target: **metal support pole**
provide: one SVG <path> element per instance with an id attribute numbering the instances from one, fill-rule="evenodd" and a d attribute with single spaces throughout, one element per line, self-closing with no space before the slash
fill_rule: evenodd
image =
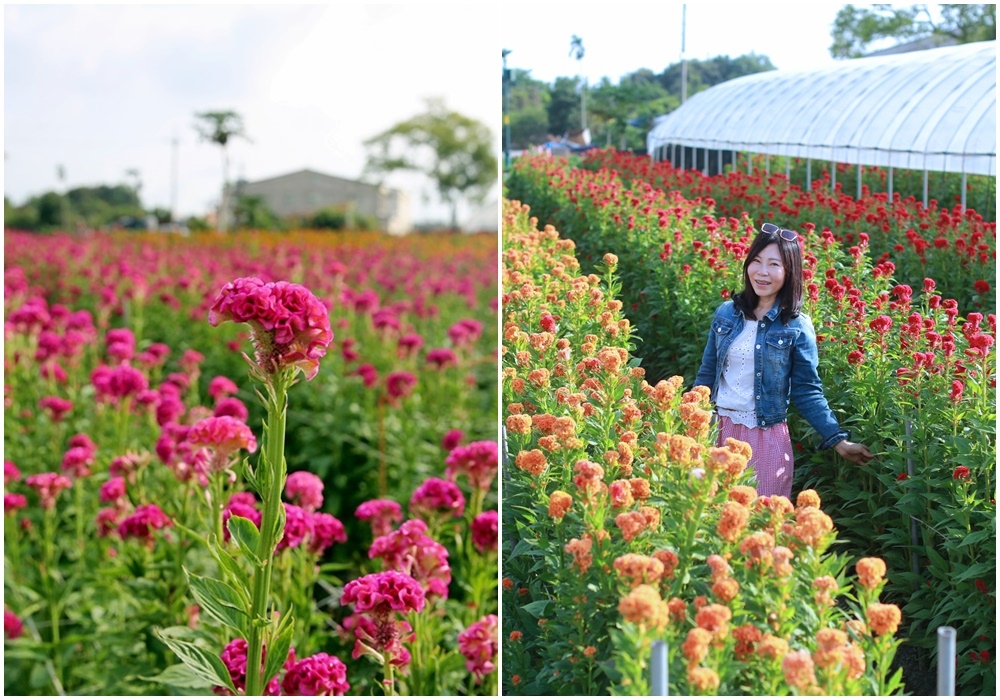
<path id="1" fill-rule="evenodd" d="M 747 173 L 748 175 L 752 175 L 752 153 L 748 152 L 747 157 Z"/>
<path id="2" fill-rule="evenodd" d="M 769 177 L 770 171 L 769 166 L 769 162 L 770 154 L 768 153 L 765 157 L 765 175 Z"/>
<path id="3" fill-rule="evenodd" d="M 938 642 L 937 653 L 937 696 L 955 696 L 956 640 L 956 630 L 948 625 L 937 628 L 937 638 Z"/>
<path id="4" fill-rule="evenodd" d="M 857 169 L 857 200 L 861 201 L 860 200 L 862 196 L 863 170 L 863 166 L 861 162 L 860 150 L 858 156 L 859 154 Z"/>
<path id="5" fill-rule="evenodd" d="M 680 144 L 680 169 L 683 170 L 685 166 L 685 148 L 683 144 Z"/>
<path id="6" fill-rule="evenodd" d="M 831 161 L 831 194 L 836 191 L 836 179 L 837 165 L 835 161 Z"/>
<path id="7" fill-rule="evenodd" d="M 812 180 L 811 175 L 811 158 L 807 158 L 806 181 L 806 191 L 811 191 L 811 184 Z"/>
<path id="8" fill-rule="evenodd" d="M 963 168 L 961 183 L 961 213 L 964 214 L 966 210 L 967 198 L 967 194 L 966 190 L 967 186 L 967 176 L 964 170 L 964 165 Z"/>
<path id="9" fill-rule="evenodd" d="M 894 200 L 893 191 L 893 167 L 890 165 L 888 169 L 887 187 L 888 201 L 891 204 Z"/>
<path id="10" fill-rule="evenodd" d="M 790 184 L 791 157 L 786 155 L 786 165 L 785 172 L 786 180 Z"/>
<path id="11" fill-rule="evenodd" d="M 668 685 L 668 650 L 667 643 L 661 640 L 657 640 L 652 642 L 651 665 L 651 696 L 669 696 Z"/>
<path id="12" fill-rule="evenodd" d="M 721 148 L 717 151 L 718 155 L 718 173 L 719 175 L 723 174 L 723 167 L 724 169 L 723 160 L 723 151 Z"/>
<path id="13" fill-rule="evenodd" d="M 928 199 L 928 172 L 925 165 L 923 173 L 923 204 L 924 208 L 927 208 L 929 200 Z"/>

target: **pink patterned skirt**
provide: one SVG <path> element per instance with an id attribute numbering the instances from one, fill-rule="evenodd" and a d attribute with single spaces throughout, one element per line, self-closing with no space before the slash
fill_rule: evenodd
<path id="1" fill-rule="evenodd" d="M 794 462 L 791 442 L 786 422 L 763 428 L 753 428 L 733 423 L 727 416 L 719 416 L 719 434 L 717 445 L 724 446 L 726 438 L 731 437 L 749 444 L 752 450 L 749 466 L 753 468 L 757 480 L 756 489 L 760 496 L 782 495 L 790 499 L 791 495 Z"/>

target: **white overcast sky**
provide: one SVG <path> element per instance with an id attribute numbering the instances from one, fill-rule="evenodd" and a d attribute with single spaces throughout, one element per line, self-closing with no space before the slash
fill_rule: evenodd
<path id="1" fill-rule="evenodd" d="M 502 109 L 499 48 L 509 49 L 508 67 L 529 69 L 534 77 L 548 82 L 561 75 L 586 75 L 591 84 L 645 67 L 658 72 L 681 58 L 681 3 L 579 5 L 486 2 L 448 5 L 345 3 L 334 5 L 4 5 L 4 193 L 18 205 L 32 195 L 63 187 L 126 183 L 128 169 L 140 171 L 144 205 L 168 207 L 172 204 L 172 139 L 178 139 L 177 211 L 179 215 L 204 214 L 218 201 L 223 169 L 218 146 L 197 140 L 194 112 L 233 109 L 242 115 L 252 143 L 237 139 L 231 143 L 231 178 L 261 179 L 305 168 L 349 178 L 360 177 L 365 160 L 364 140 L 423 110 L 425 97 L 442 97 L 449 107 L 491 125 L 499 148 Z M 785 4 L 741 3 L 687 3 L 685 56 L 700 59 L 754 52 L 768 56 L 780 70 L 807 69 L 829 65 L 830 28 L 840 5 L 816 1 Z M 388 177 L 387 184 L 409 191 L 414 221 L 447 220 L 447 214 L 426 178 L 401 174 Z M 581 62 L 568 57 L 571 35 L 581 36 L 586 53 Z M 65 170 L 65 184 L 56 179 L 59 166 Z"/>
<path id="2" fill-rule="evenodd" d="M 232 140 L 230 178 L 262 179 L 305 168 L 349 178 L 360 177 L 365 161 L 364 140 L 424 110 L 425 98 L 442 97 L 448 107 L 490 125 L 499 148 L 501 101 L 498 13 L 494 6 L 380 5 L 307 5 L 4 5 L 4 193 L 18 205 L 34 194 L 62 187 L 56 170 L 65 168 L 65 187 L 128 183 L 127 170 L 140 170 L 144 205 L 170 207 L 172 138 L 178 139 L 177 211 L 181 216 L 206 213 L 219 199 L 223 165 L 219 146 L 198 140 L 194 112 L 232 109 L 241 114 L 252 142 Z M 432 185 L 421 176 L 393 175 L 386 183 L 409 191 L 413 221 L 447 221 L 447 209 L 439 204 Z M 498 189 L 491 196 L 494 222 Z"/>

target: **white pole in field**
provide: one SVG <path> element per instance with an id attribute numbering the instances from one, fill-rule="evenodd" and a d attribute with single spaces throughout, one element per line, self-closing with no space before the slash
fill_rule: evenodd
<path id="1" fill-rule="evenodd" d="M 937 628 L 938 647 L 937 696 L 955 696 L 956 640 L 956 630 L 948 625 Z"/>
<path id="2" fill-rule="evenodd" d="M 652 643 L 651 666 L 651 696 L 668 696 L 668 650 L 666 642 L 661 640 L 657 640 Z"/>

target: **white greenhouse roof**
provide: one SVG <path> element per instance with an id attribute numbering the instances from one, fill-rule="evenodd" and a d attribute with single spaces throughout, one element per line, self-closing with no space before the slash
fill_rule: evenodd
<path id="1" fill-rule="evenodd" d="M 996 175 L 996 41 L 988 41 L 908 53 L 848 60 L 829 68 L 807 71 L 768 71 L 728 81 L 694 95 L 674 112 L 658 118 L 647 138 L 648 153 L 667 144 L 715 150 L 730 150 L 886 167 Z"/>

